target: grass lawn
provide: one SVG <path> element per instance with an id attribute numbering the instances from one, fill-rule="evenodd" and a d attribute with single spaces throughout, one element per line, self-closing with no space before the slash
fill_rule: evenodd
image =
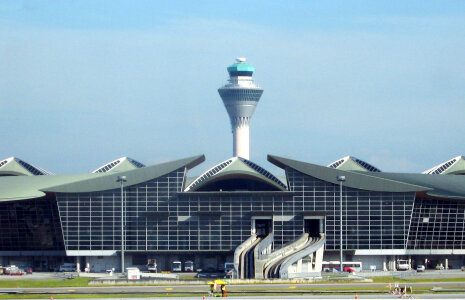
<path id="1" fill-rule="evenodd" d="M 0 281 L 0 288 L 28 288 L 49 287 L 77 287 L 88 286 L 88 281 L 92 278 L 80 277 L 75 277 L 77 278 L 62 280 L 4 280 Z"/>
<path id="2" fill-rule="evenodd" d="M 427 278 L 400 278 L 393 276 L 382 276 L 380 277 L 373 277 L 369 278 L 372 279 L 374 283 L 385 283 L 383 282 L 390 283 L 398 283 L 405 282 L 403 283 L 416 282 L 463 282 L 465 281 L 465 277 L 442 278 L 433 278 L 435 279 Z"/>
<path id="3" fill-rule="evenodd" d="M 120 294 L 107 294 L 103 295 L 95 294 L 87 294 L 85 295 L 53 295 L 53 299 L 74 299 L 97 298 L 120 298 L 123 296 Z M 124 297 L 127 298 L 136 298 L 169 297 L 189 297 L 193 294 L 181 294 L 159 295 L 135 294 L 125 294 Z M 50 299 L 50 295 L 0 295 L 0 299 Z M 206 295 L 209 293 L 205 293 Z"/>
<path id="4" fill-rule="evenodd" d="M 0 288 L 28 288 L 51 287 L 84 287 L 89 286 L 88 281 L 93 278 L 79 277 L 75 277 L 77 278 L 66 280 L 8 280 L 0 281 Z M 443 278 L 432 279 L 424 278 L 411 278 L 403 279 L 392 276 L 385 276 L 381 277 L 372 277 L 373 283 L 401 283 L 424 282 L 465 282 L 465 277 Z M 335 285 L 354 282 L 355 281 L 348 281 L 342 280 L 337 282 L 324 280 L 325 281 L 314 282 L 314 284 L 331 283 L 335 284 Z M 298 284 L 290 282 L 284 284 L 294 284 L 298 286 Z M 342 287 L 335 287 L 336 289 Z M 234 285 L 240 285 L 239 283 Z"/>

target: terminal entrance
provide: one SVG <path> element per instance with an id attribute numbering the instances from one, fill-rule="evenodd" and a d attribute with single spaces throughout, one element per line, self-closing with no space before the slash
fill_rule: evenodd
<path id="1" fill-rule="evenodd" d="M 255 219 L 255 232 L 257 236 L 257 237 L 261 237 L 263 238 L 265 237 L 272 232 L 272 220 L 271 218 L 269 219 Z"/>
<path id="2" fill-rule="evenodd" d="M 309 234 L 310 237 L 319 237 L 321 232 L 322 234 L 324 231 L 324 219 L 318 218 L 308 218 L 304 219 L 304 232 Z"/>

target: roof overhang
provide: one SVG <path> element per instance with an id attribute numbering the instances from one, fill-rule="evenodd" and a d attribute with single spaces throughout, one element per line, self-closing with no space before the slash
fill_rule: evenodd
<path id="1" fill-rule="evenodd" d="M 124 175 L 128 179 L 124 186 L 130 186 L 162 176 L 183 167 L 189 169 L 196 166 L 205 160 L 204 154 L 196 156 L 137 169 L 122 172 L 108 173 L 91 173 L 66 175 L 27 176 L 0 177 L 0 189 L 2 192 L 0 195 L 0 201 L 7 201 L 22 200 L 43 197 L 47 192 L 64 193 L 72 193 L 102 191 L 119 188 L 120 184 L 117 180 L 119 176 Z"/>
<path id="2" fill-rule="evenodd" d="M 344 186 L 365 190 L 385 192 L 410 192 L 429 191 L 431 188 L 419 185 L 407 183 L 389 179 L 380 178 L 374 175 L 380 173 L 376 172 L 363 172 L 345 171 L 341 170 L 294 160 L 273 155 L 268 155 L 268 160 L 277 166 L 284 169 L 288 167 L 292 168 L 307 175 L 335 184 L 340 184 L 337 180 L 337 176 L 346 176 L 346 181 L 344 182 Z"/>

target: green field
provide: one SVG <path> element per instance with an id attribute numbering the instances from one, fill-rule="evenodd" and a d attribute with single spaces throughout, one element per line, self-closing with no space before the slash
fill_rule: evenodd
<path id="1" fill-rule="evenodd" d="M 374 283 L 400 283 L 419 282 L 465 282 L 465 277 L 442 278 L 429 279 L 427 278 L 400 278 L 393 276 L 384 276 L 380 277 L 373 277 L 369 278 L 372 279 Z"/>
<path id="2" fill-rule="evenodd" d="M 88 286 L 88 281 L 93 278 L 79 277 L 67 280 L 0 280 L 0 288 L 30 288 L 53 287 L 84 287 Z M 372 277 L 373 283 L 402 283 L 425 282 L 465 282 L 465 277 L 445 278 L 432 279 L 422 278 L 403 279 L 392 276 L 385 276 L 383 277 Z M 326 280 L 315 282 L 309 284 L 332 283 L 336 285 L 357 282 L 355 281 L 343 280 L 337 281 Z M 299 285 L 292 282 L 287 283 L 288 284 Z M 239 283 L 234 285 L 240 285 Z"/>
<path id="3" fill-rule="evenodd" d="M 122 294 L 108 294 L 104 295 L 94 294 L 88 294 L 84 295 L 53 295 L 53 299 L 75 299 L 96 298 L 120 298 Z M 0 299 L 50 299 L 51 295 L 0 295 Z M 161 295 L 157 296 L 144 294 L 128 294 L 123 297 L 130 298 L 165 297 L 188 297 L 193 295 L 191 294 L 185 294 Z"/>
<path id="4" fill-rule="evenodd" d="M 0 281 L 0 288 L 29 288 L 50 287 L 77 287 L 88 286 L 88 281 L 92 278 L 80 277 L 76 277 L 76 278 L 64 280 L 4 280 Z"/>

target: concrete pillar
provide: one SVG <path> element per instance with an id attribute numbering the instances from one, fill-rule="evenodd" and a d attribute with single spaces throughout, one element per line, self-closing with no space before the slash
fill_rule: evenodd
<path id="1" fill-rule="evenodd" d="M 297 273 L 301 273 L 302 271 L 302 259 L 299 259 L 297 262 L 296 274 Z"/>
<path id="2" fill-rule="evenodd" d="M 448 262 L 449 262 L 447 257 L 445 260 L 444 268 L 447 269 L 445 270 L 449 269 Z"/>
<path id="3" fill-rule="evenodd" d="M 79 272 L 80 272 L 80 257 L 78 256 L 75 257 L 76 265 L 76 271 Z"/>
<path id="4" fill-rule="evenodd" d="M 324 250 L 324 247 L 320 247 L 316 252 L 315 257 L 315 266 L 314 271 L 317 272 L 321 272 L 322 270 L 322 266 Z"/>
<path id="5" fill-rule="evenodd" d="M 194 268 L 195 270 L 193 271 L 196 271 L 196 269 L 201 268 L 201 260 L 200 256 L 196 255 L 194 258 Z"/>
<path id="6" fill-rule="evenodd" d="M 396 271 L 396 262 L 395 258 L 393 261 L 392 256 L 389 260 L 388 267 L 389 271 Z"/>

